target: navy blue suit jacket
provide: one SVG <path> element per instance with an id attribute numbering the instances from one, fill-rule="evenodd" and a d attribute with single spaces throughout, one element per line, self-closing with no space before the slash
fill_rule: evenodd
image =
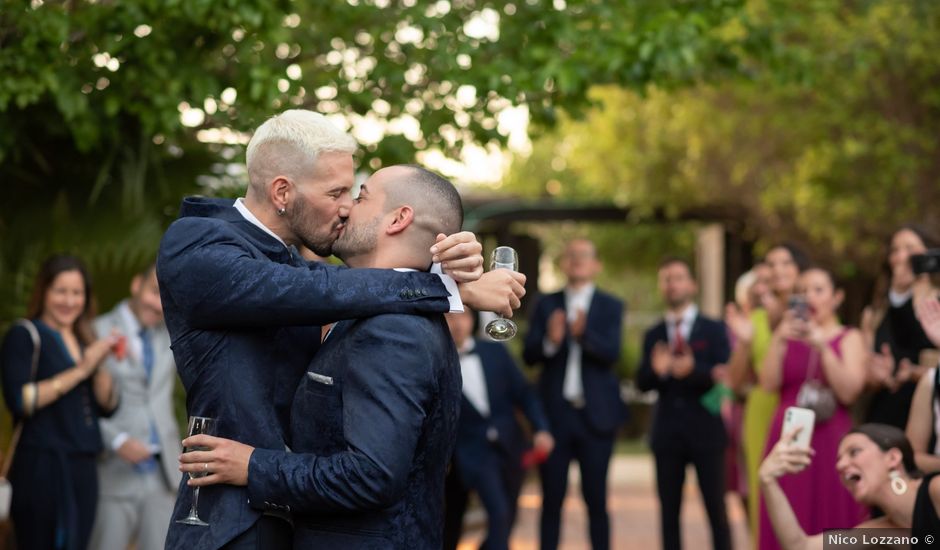
<path id="1" fill-rule="evenodd" d="M 700 450 L 719 451 L 726 447 L 726 434 L 721 417 L 708 411 L 701 403 L 701 397 L 713 387 L 712 370 L 717 364 L 726 364 L 730 355 L 730 348 L 725 325 L 718 321 L 699 315 L 694 320 L 688 341 L 694 357 L 694 369 L 686 378 L 678 379 L 668 376 L 662 379 L 652 370 L 651 359 L 652 349 L 657 342 L 669 342 L 665 322 L 661 322 L 647 331 L 644 340 L 642 361 L 637 376 L 638 388 L 643 391 L 658 390 L 658 400 L 653 418 L 650 437 L 651 447 L 654 452 L 686 450 Z"/>
<path id="2" fill-rule="evenodd" d="M 453 342 L 442 315 L 384 315 L 336 325 L 296 392 L 292 416 L 293 452 L 256 449 L 249 464 L 249 495 L 252 501 L 276 508 L 290 508 L 295 520 L 295 548 L 387 549 L 392 548 L 441 548 L 443 528 L 443 491 L 446 468 L 454 447 L 460 404 L 461 382 L 459 361 Z"/>
<path id="3" fill-rule="evenodd" d="M 535 431 L 549 431 L 549 425 L 536 394 L 511 357 L 503 344 L 475 339 L 474 353 L 479 355 L 483 369 L 491 413 L 485 418 L 463 395 L 460 419 L 457 432 L 456 463 L 462 481 L 469 487 L 475 487 L 475 480 L 484 475 L 494 475 L 485 468 L 492 462 L 484 458 L 495 453 L 502 460 L 508 460 L 517 468 L 521 469 L 521 455 L 527 445 L 517 419 L 516 410 L 522 410 Z M 488 437 L 488 432 L 491 428 L 496 430 L 497 441 L 491 442 Z"/>
<path id="4" fill-rule="evenodd" d="M 586 418 L 590 426 L 600 434 L 613 434 L 626 418 L 627 410 L 620 397 L 619 383 L 613 368 L 621 353 L 623 302 L 611 295 L 596 288 L 586 318 L 587 325 L 581 342 L 582 356 L 581 369 L 584 392 Z M 543 367 L 539 382 L 540 395 L 551 422 L 553 411 L 564 405 L 563 389 L 569 346 L 566 337 L 555 356 L 545 357 L 543 343 L 546 335 L 548 318 L 557 309 L 565 310 L 565 296 L 563 291 L 542 297 L 538 303 L 530 320 L 530 328 L 525 340 L 524 353 L 525 362 L 530 365 L 541 363 Z"/>
<path id="5" fill-rule="evenodd" d="M 291 404 L 298 385 L 320 342 L 320 324 L 386 312 L 444 312 L 448 310 L 447 292 L 437 276 L 424 273 L 402 273 L 386 270 L 354 270 L 303 260 L 296 252 L 245 219 L 232 206 L 232 200 L 185 198 L 179 219 L 172 224 L 162 240 L 157 265 L 161 297 L 178 372 L 187 393 L 187 414 L 219 418 L 218 435 L 261 448 L 284 449 L 288 439 Z M 190 548 L 215 550 L 250 528 L 262 513 L 249 505 L 246 488 L 220 485 L 201 489 L 199 514 L 211 525 L 207 528 L 170 523 L 166 548 Z M 192 492 L 183 479 L 172 520 L 184 517 L 191 504 Z"/>

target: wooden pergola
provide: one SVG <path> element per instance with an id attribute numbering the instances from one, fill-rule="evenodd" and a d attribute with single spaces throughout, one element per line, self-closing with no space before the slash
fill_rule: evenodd
<path id="1" fill-rule="evenodd" d="M 720 318 L 726 298 L 732 296 L 735 279 L 753 265 L 753 240 L 744 236 L 743 210 L 736 207 L 718 205 L 691 209 L 674 214 L 661 209 L 640 213 L 631 208 L 608 203 L 573 203 L 542 199 L 495 198 L 470 195 L 464 197 L 465 213 L 464 228 L 484 237 L 494 236 L 496 241 L 516 248 L 520 254 L 521 270 L 529 275 L 527 285 L 527 296 L 534 296 L 538 288 L 538 264 L 543 248 L 537 238 L 516 232 L 513 225 L 522 222 L 552 222 L 569 221 L 635 224 L 657 224 L 683 222 L 697 222 L 703 224 L 697 235 L 696 268 L 699 280 L 701 309 L 707 314 Z"/>

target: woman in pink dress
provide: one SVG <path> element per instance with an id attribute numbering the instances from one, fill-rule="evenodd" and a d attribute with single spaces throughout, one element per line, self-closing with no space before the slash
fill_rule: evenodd
<path id="1" fill-rule="evenodd" d="M 843 292 L 836 288 L 831 274 L 821 268 L 810 268 L 801 274 L 799 287 L 806 302 L 797 302 L 784 316 L 774 333 L 760 377 L 760 383 L 765 390 L 780 393 L 780 402 L 773 419 L 765 452 L 765 457 L 780 438 L 784 412 L 788 406 L 796 406 L 799 390 L 807 380 L 815 380 L 833 393 L 836 401 L 835 412 L 827 420 L 818 416 L 811 443 L 815 453 L 813 463 L 800 473 L 780 479 L 780 485 L 787 497 L 804 532 L 811 536 L 827 529 L 849 528 L 859 523 L 868 513 L 844 488 L 833 465 L 836 461 L 839 441 L 853 427 L 848 408 L 864 390 L 866 349 L 859 330 L 842 326 L 835 312 L 843 300 Z M 762 500 L 760 510 L 759 548 L 763 550 L 780 548 Z"/>

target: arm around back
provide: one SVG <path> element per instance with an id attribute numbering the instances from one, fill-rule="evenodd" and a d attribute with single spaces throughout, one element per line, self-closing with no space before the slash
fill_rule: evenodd
<path id="1" fill-rule="evenodd" d="M 255 249 L 251 243 L 224 221 L 204 218 L 183 218 L 173 224 L 162 241 L 158 264 L 161 293 L 170 306 L 179 310 L 194 328 L 207 329 L 291 325 L 314 325 L 384 313 L 405 312 L 428 313 L 449 311 L 448 293 L 437 275 L 415 272 L 403 273 L 390 270 L 348 269 L 321 263 L 293 265 L 272 261 Z"/>

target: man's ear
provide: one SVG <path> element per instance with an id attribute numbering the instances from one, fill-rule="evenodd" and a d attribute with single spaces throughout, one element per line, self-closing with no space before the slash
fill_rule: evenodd
<path id="1" fill-rule="evenodd" d="M 406 205 L 399 208 L 392 212 L 392 218 L 386 228 L 386 234 L 393 235 L 403 231 L 414 222 L 414 211 L 411 207 Z"/>
<path id="2" fill-rule="evenodd" d="M 130 284 L 130 292 L 132 296 L 137 296 L 143 284 L 143 277 L 138 274 L 133 277 Z"/>
<path id="3" fill-rule="evenodd" d="M 287 205 L 293 190 L 291 182 L 286 176 L 276 176 L 273 181 L 268 184 L 268 198 L 270 202 L 276 210 L 287 209 Z"/>

